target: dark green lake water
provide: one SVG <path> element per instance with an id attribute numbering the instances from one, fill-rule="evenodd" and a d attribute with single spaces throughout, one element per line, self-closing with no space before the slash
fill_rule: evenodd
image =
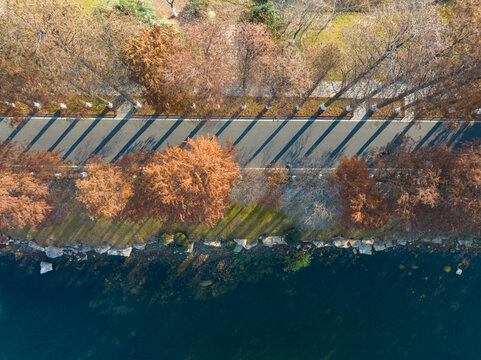
<path id="1" fill-rule="evenodd" d="M 42 276 L 38 275 L 38 261 L 0 256 L 0 360 L 68 359 L 263 359 L 477 359 L 481 358 L 481 257 L 470 254 L 432 253 L 421 251 L 398 250 L 369 256 L 356 257 L 348 252 L 331 251 L 320 257 L 315 254 L 311 267 L 289 275 L 282 271 L 281 259 L 272 256 L 253 258 L 238 257 L 234 265 L 217 266 L 217 261 L 199 267 L 193 263 L 179 267 L 180 261 L 122 259 L 110 258 L 82 263 L 60 261 L 55 271 Z M 457 265 L 464 260 L 464 272 L 461 277 L 454 274 Z M 198 284 L 204 280 L 213 280 L 212 286 L 203 287 Z M 444 266 L 451 266 L 451 272 L 445 272 Z"/>

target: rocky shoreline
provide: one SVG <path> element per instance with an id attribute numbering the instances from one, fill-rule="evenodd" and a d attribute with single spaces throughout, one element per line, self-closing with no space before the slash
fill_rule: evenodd
<path id="1" fill-rule="evenodd" d="M 209 242 L 200 240 L 192 241 L 186 252 L 180 252 L 173 246 L 173 240 L 165 244 L 160 244 L 157 238 L 143 243 L 123 248 L 115 248 L 108 244 L 97 246 L 80 245 L 60 247 L 52 246 L 41 246 L 31 240 L 17 239 L 4 236 L 0 238 L 0 252 L 7 252 L 20 253 L 33 256 L 40 261 L 40 273 L 43 274 L 53 270 L 55 264 L 54 259 L 65 256 L 77 261 L 84 261 L 90 258 L 105 256 L 135 257 L 144 254 L 162 256 L 185 256 L 191 254 L 216 254 L 220 256 L 225 256 L 242 253 L 248 254 L 276 251 L 282 253 L 288 253 L 292 251 L 312 251 L 334 248 L 348 250 L 361 255 L 371 255 L 376 252 L 387 251 L 400 247 L 413 249 L 420 248 L 451 251 L 476 250 L 481 249 L 481 245 L 471 240 L 455 240 L 451 238 L 441 238 L 404 239 L 379 242 L 372 239 L 349 239 L 339 238 L 329 241 L 313 240 L 300 242 L 294 245 L 288 245 L 283 236 L 270 236 L 256 240 L 242 239 L 234 239 L 235 245 L 234 249 L 228 249 L 226 241 L 218 240 Z M 462 270 L 458 268 L 457 273 L 461 274 Z"/>

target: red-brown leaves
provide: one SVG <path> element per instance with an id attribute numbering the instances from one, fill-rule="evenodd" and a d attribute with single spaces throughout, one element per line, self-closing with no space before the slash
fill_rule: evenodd
<path id="1" fill-rule="evenodd" d="M 239 172 L 238 166 L 233 160 L 227 149 L 221 147 L 215 138 L 200 137 L 194 140 L 189 139 L 186 147 L 176 146 L 153 154 L 151 160 L 145 167 L 140 186 L 144 196 L 144 205 L 140 212 L 145 216 L 155 216 L 165 218 L 168 222 L 187 224 L 203 223 L 211 225 L 217 220 L 222 218 L 229 205 L 229 196 L 232 185 Z"/>
<path id="2" fill-rule="evenodd" d="M 94 158 L 87 163 L 87 169 L 88 174 L 86 178 L 77 180 L 76 183 L 78 189 L 77 194 L 77 200 L 82 203 L 89 215 L 94 218 L 104 217 L 110 219 L 115 219 L 124 209 L 133 193 L 132 179 L 127 178 L 125 174 L 121 169 L 98 158 Z"/>
<path id="3" fill-rule="evenodd" d="M 341 203 L 342 221 L 348 227 L 352 226 L 367 229 L 377 228 L 383 224 L 386 218 L 386 206 L 380 192 L 376 186 L 376 181 L 370 176 L 366 162 L 360 160 L 356 157 L 342 159 L 339 165 L 330 179 L 330 183 L 333 187 Z"/>

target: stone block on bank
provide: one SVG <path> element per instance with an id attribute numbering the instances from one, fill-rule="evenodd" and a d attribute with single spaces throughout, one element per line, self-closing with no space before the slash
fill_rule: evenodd
<path id="1" fill-rule="evenodd" d="M 107 251 L 108 256 L 109 255 L 120 256 L 128 257 L 130 256 L 132 251 L 132 247 L 126 247 L 128 248 L 118 249 L 111 249 Z"/>
<path id="2" fill-rule="evenodd" d="M 372 245 L 370 244 L 362 244 L 358 249 L 360 254 L 372 255 Z"/>
<path id="3" fill-rule="evenodd" d="M 61 248 L 56 247 L 52 246 L 48 246 L 45 252 L 47 257 L 51 258 L 55 258 L 63 256 L 64 252 L 65 251 Z"/>
<path id="4" fill-rule="evenodd" d="M 99 254 L 103 254 L 107 252 L 111 249 L 111 246 L 109 244 L 105 244 L 95 248 L 95 251 Z"/>
<path id="5" fill-rule="evenodd" d="M 349 240 L 349 245 L 353 248 L 359 248 L 357 247 L 361 246 L 361 241 L 359 240 Z"/>
<path id="6" fill-rule="evenodd" d="M 373 244 L 373 247 L 375 251 L 382 251 L 386 249 L 386 245 L 384 244 L 375 244 L 377 243 Z"/>
<path id="7" fill-rule="evenodd" d="M 311 241 L 312 244 L 316 246 L 316 248 L 328 247 L 329 245 L 329 244 L 323 241 L 319 240 L 315 240 Z"/>
<path id="8" fill-rule="evenodd" d="M 282 236 L 268 236 L 262 240 L 263 245 L 266 246 L 271 247 L 274 245 L 288 245 Z"/>
<path id="9" fill-rule="evenodd" d="M 45 252 L 45 247 L 39 245 L 32 241 L 29 241 L 28 244 L 28 246 L 34 250 L 38 251 Z"/>
<path id="10" fill-rule="evenodd" d="M 219 241 L 212 241 L 208 242 L 203 243 L 207 246 L 217 247 L 221 247 L 221 242 Z"/>
<path id="11" fill-rule="evenodd" d="M 349 241 L 347 240 L 335 240 L 334 242 L 334 246 L 338 248 L 349 248 Z"/>

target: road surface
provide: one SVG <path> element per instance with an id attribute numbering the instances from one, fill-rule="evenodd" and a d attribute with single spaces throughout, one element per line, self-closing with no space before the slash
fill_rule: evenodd
<path id="1" fill-rule="evenodd" d="M 230 139 L 239 149 L 242 165 L 248 167 L 262 167 L 272 162 L 300 167 L 326 168 L 334 166 L 340 157 L 358 155 L 362 157 L 402 135 L 409 136 L 420 146 L 429 146 L 438 142 L 447 141 L 455 145 L 481 135 L 481 122 L 475 122 L 466 127 L 451 128 L 444 121 L 432 119 L 419 120 L 415 123 L 407 121 L 388 119 L 364 119 L 360 120 L 331 118 L 294 118 L 277 120 L 270 118 L 227 118 L 205 121 L 175 117 L 158 116 L 154 117 L 142 117 L 129 114 L 123 117 L 66 118 L 58 115 L 32 117 L 22 126 L 11 126 L 10 119 L 0 116 L 0 141 L 7 141 L 24 143 L 32 150 L 58 150 L 69 160 L 75 163 L 82 163 L 94 153 L 110 161 L 117 159 L 126 153 L 138 150 L 161 150 L 167 146 L 180 144 L 188 138 L 206 134 L 215 135 L 222 140 Z"/>

